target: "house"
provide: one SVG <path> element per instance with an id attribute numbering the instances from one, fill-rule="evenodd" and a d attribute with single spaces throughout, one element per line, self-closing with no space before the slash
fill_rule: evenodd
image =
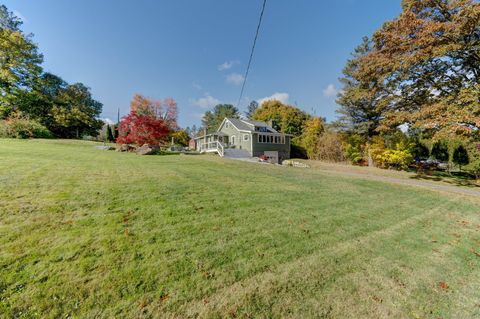
<path id="1" fill-rule="evenodd" d="M 195 138 L 196 150 L 200 152 L 212 152 L 217 153 L 221 156 L 240 158 L 255 157 L 266 156 L 271 162 L 280 163 L 284 160 L 290 158 L 290 145 L 291 135 L 278 132 L 272 127 L 272 123 L 232 118 L 225 118 L 219 127 L 216 132 L 197 137 Z"/>

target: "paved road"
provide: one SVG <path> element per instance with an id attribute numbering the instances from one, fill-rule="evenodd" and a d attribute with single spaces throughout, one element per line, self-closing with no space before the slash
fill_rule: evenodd
<path id="1" fill-rule="evenodd" d="M 439 184 L 434 183 L 416 180 L 391 177 L 368 174 L 351 172 L 346 172 L 334 170 L 326 170 L 322 169 L 322 171 L 331 174 L 343 175 L 381 181 L 392 183 L 412 186 L 426 188 L 433 190 L 441 191 L 460 194 L 465 195 L 476 196 L 480 197 L 480 189 L 471 189 L 463 187 L 453 186 L 437 183 Z"/>

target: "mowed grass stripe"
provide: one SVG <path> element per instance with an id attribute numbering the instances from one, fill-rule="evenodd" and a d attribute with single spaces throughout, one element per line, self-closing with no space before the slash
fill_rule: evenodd
<path id="1" fill-rule="evenodd" d="M 325 316 L 385 316 L 389 313 L 408 318 L 415 312 L 422 316 L 437 314 L 467 313 L 473 299 L 461 293 L 479 287 L 474 284 L 449 290 L 446 299 L 435 281 L 440 273 L 454 273 L 450 286 L 462 278 L 477 278 L 478 273 L 468 267 L 479 264 L 470 250 L 479 238 L 474 226 L 478 222 L 478 200 L 366 180 L 333 176 L 312 170 L 256 165 L 204 156 L 179 156 L 147 157 L 94 150 L 91 143 L 46 141 L 19 141 L 1 140 L 0 145 L 0 176 L 14 175 L 9 185 L 0 185 L 5 202 L 0 207 L 0 264 L 2 271 L 0 310 L 7 314 L 40 314 L 44 317 L 70 314 L 81 317 L 202 315 L 207 316 L 312 316 L 317 311 Z M 410 275 L 425 291 L 409 286 L 402 302 L 391 303 L 398 295 L 382 286 L 381 280 L 391 283 L 389 267 L 410 270 Z M 455 246 L 448 245 L 451 227 L 448 214 L 468 221 L 474 230 L 460 234 L 466 239 Z M 434 249 L 425 237 L 434 237 L 438 246 L 445 237 L 442 250 L 446 260 L 430 260 L 426 257 Z M 239 285 L 249 285 L 255 292 L 239 290 L 237 294 L 227 292 Z M 377 285 L 384 296 L 375 296 L 365 302 L 362 297 L 373 293 Z M 29 161 L 32 167 L 41 167 L 42 174 L 35 173 L 31 184 Z M 461 300 L 465 306 L 444 307 L 453 300 Z M 424 264 L 426 275 L 414 266 L 419 260 Z M 372 238 L 362 244 L 362 238 Z"/>

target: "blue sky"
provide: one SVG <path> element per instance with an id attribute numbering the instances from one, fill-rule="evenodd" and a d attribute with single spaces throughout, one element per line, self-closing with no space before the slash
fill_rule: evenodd
<path id="1" fill-rule="evenodd" d="M 123 116 L 128 112 L 130 99 L 136 92 L 155 98 L 173 97 L 179 104 L 179 125 L 200 125 L 200 116 L 217 102 L 236 104 L 238 98 L 261 6 L 263 0 L 173 0 L 99 1 L 87 0 L 77 1 L 55 0 L 5 0 L 1 2 L 24 19 L 24 30 L 35 34 L 34 38 L 45 57 L 44 69 L 60 76 L 70 82 L 82 82 L 90 87 L 95 98 L 104 103 L 103 118 L 115 119 L 119 107 Z M 244 96 L 239 108 L 243 111 L 250 100 L 260 100 L 274 95 L 283 101 L 294 104 L 307 111 L 331 120 L 335 119 L 335 95 L 339 87 L 338 79 L 345 63 L 354 47 L 360 43 L 362 36 L 371 34 L 386 21 L 398 15 L 401 9 L 400 0 L 268 0 L 262 27 Z"/>

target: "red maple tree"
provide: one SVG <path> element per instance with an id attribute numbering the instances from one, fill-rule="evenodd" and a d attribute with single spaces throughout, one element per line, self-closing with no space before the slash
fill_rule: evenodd
<path id="1" fill-rule="evenodd" d="M 157 145 L 167 140 L 170 130 L 167 124 L 164 120 L 148 114 L 139 114 L 133 109 L 129 114 L 122 119 L 119 126 L 119 136 L 116 141 L 120 144 L 133 144 L 142 145 L 146 144 L 151 145 Z"/>

